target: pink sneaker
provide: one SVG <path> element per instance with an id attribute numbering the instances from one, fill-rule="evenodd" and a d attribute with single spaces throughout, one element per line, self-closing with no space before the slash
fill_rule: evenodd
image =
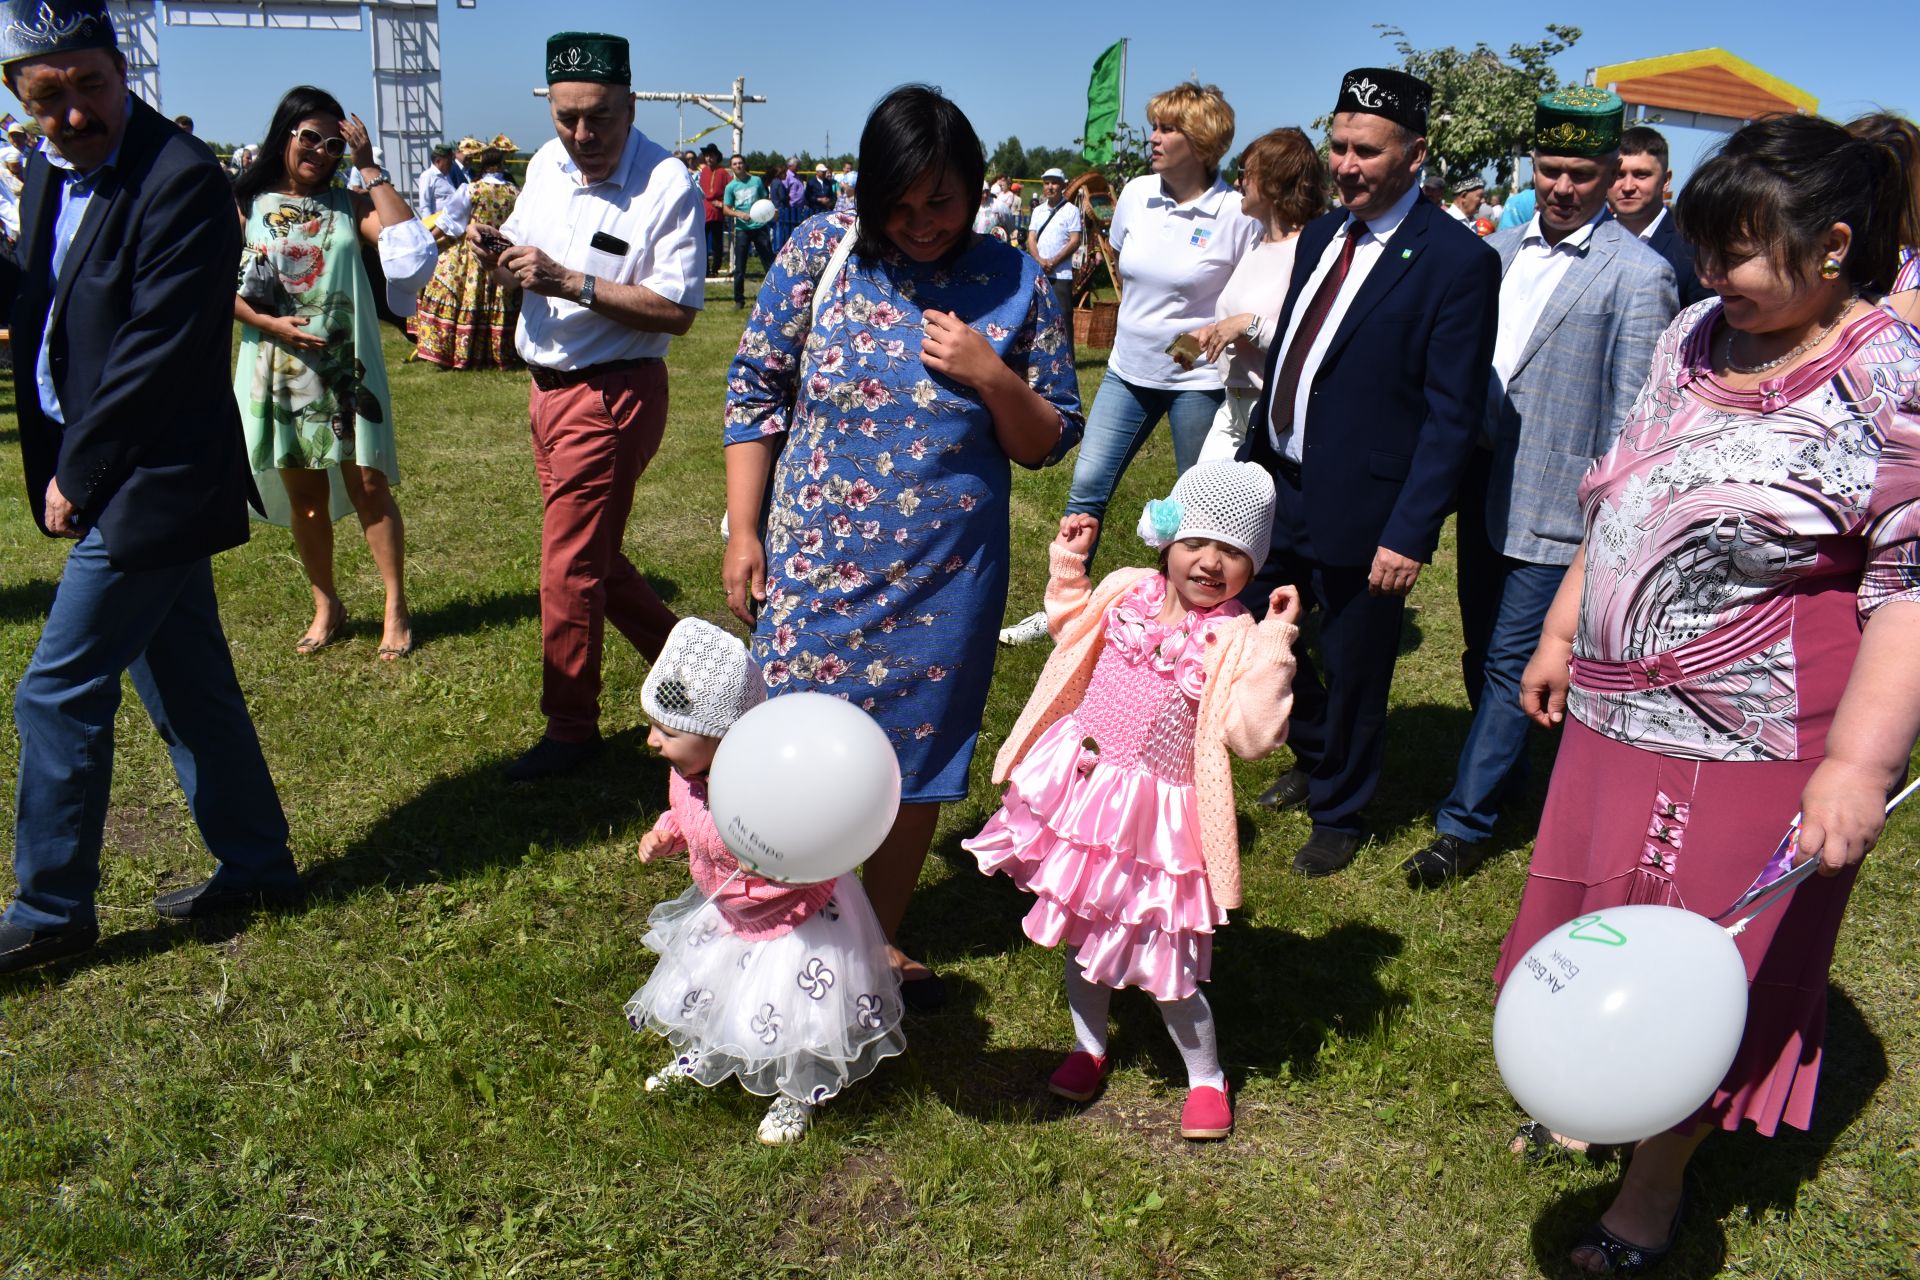
<path id="1" fill-rule="evenodd" d="M 1190 1140 L 1217 1140 L 1228 1136 L 1233 1126 L 1233 1116 L 1226 1089 L 1203 1085 L 1191 1089 L 1182 1110 L 1180 1136 Z"/>
<path id="2" fill-rule="evenodd" d="M 1077 1103 L 1087 1102 L 1099 1092 L 1106 1072 L 1106 1059 L 1077 1050 L 1071 1053 L 1050 1077 L 1048 1085 L 1050 1092 L 1059 1097 Z"/>

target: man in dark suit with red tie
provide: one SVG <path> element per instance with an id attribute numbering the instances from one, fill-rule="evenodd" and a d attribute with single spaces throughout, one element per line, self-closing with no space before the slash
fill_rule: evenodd
<path id="1" fill-rule="evenodd" d="M 1264 580 L 1293 583 L 1320 617 L 1318 660 L 1301 655 L 1289 739 L 1298 763 L 1260 798 L 1269 807 L 1305 802 L 1314 828 L 1292 863 L 1302 875 L 1328 875 L 1347 865 L 1365 840 L 1362 810 L 1377 786 L 1384 756 L 1386 711 L 1407 594 L 1432 555 L 1483 422 L 1500 284 L 1500 260 L 1473 232 L 1421 198 L 1416 179 L 1425 161 L 1430 86 L 1403 71 L 1363 67 L 1344 77 L 1329 134 L 1330 166 L 1344 207 L 1309 224 L 1300 235 L 1291 287 L 1268 358 L 1264 397 L 1250 424 L 1248 456 L 1273 470 L 1277 490 L 1273 551 Z"/>
<path id="2" fill-rule="evenodd" d="M 126 673 L 167 746 L 193 816 L 220 869 L 206 882 L 160 896 L 154 906 L 164 918 L 186 918 L 297 901 L 300 890 L 281 807 L 238 684 L 218 616 L 210 555 L 247 540 L 250 481 L 229 370 L 239 225 L 226 177 L 208 148 L 131 94 L 105 0 L 9 0 L 0 6 L 0 76 L 41 125 L 49 146 L 29 157 L 21 199 L 21 240 L 0 259 L 0 306 L 10 306 L 21 448 L 31 511 L 46 535 L 74 540 L 48 618 L 13 699 L 20 744 L 13 853 L 18 889 L 0 924 L 0 973 L 83 952 L 98 938 L 94 901 L 111 780 L 115 714 Z"/>

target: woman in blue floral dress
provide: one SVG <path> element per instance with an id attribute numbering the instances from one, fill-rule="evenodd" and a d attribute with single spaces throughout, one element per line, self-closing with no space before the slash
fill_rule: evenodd
<path id="1" fill-rule="evenodd" d="M 905 85 L 877 105 L 862 134 L 860 211 L 816 216 L 797 229 L 766 278 L 731 370 L 725 434 L 730 534 L 723 573 L 731 609 L 754 627 L 753 650 L 774 696 L 810 689 L 854 700 L 887 731 L 899 756 L 903 780 L 901 817 L 864 872 L 869 898 L 892 941 L 932 840 L 940 803 L 965 797 L 971 758 L 989 687 L 1007 586 L 1011 460 L 1032 468 L 1058 461 L 1078 439 L 1082 423 L 1073 355 L 1052 291 L 1032 258 L 969 227 L 985 164 L 976 135 L 960 110 L 931 88 Z M 938 1003 L 938 981 L 896 952 L 910 1004 Z"/>

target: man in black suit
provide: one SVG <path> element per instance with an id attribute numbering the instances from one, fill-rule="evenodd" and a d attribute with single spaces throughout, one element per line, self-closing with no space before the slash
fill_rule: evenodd
<path id="1" fill-rule="evenodd" d="M 1248 455 L 1274 471 L 1278 498 L 1269 575 L 1298 587 L 1307 608 L 1320 610 L 1319 664 L 1301 654 L 1289 738 L 1298 764 L 1260 798 L 1269 807 L 1306 801 L 1314 829 L 1292 863 L 1304 875 L 1329 875 L 1348 864 L 1365 838 L 1361 811 L 1377 786 L 1384 754 L 1386 705 L 1398 651 L 1405 597 L 1433 552 L 1484 419 L 1500 280 L 1499 258 L 1469 229 L 1418 197 L 1431 88 L 1417 78 L 1392 69 L 1362 68 L 1344 77 L 1329 134 L 1330 165 L 1344 208 L 1313 221 L 1301 233 L 1290 290 L 1269 354 L 1263 399 L 1250 423 Z"/>
<path id="2" fill-rule="evenodd" d="M 11 305 L 18 421 L 30 505 L 43 533 L 74 540 L 43 632 L 15 694 L 15 718 L 21 744 L 16 802 L 16 895 L 0 923 L 0 973 L 88 949 L 99 935 L 94 910 L 122 672 L 127 672 L 168 748 L 195 820 L 220 867 L 209 881 L 156 899 L 161 916 L 183 918 L 294 899 L 299 889 L 284 817 L 235 676 L 214 597 L 210 555 L 247 539 L 249 477 L 229 372 L 239 227 L 227 181 L 209 149 L 130 94 L 105 0 L 9 0 L 0 11 L 0 76 L 42 127 L 52 149 L 29 157 L 21 199 L 22 234 L 14 253 L 0 260 L 0 301 Z"/>
<path id="3" fill-rule="evenodd" d="M 1668 143 L 1658 131 L 1645 126 L 1634 126 L 1621 133 L 1619 172 L 1609 192 L 1608 205 L 1613 217 L 1672 265 L 1678 287 L 1681 308 L 1716 295 L 1701 284 L 1695 272 L 1693 247 L 1680 237 L 1664 198 L 1670 172 Z"/>

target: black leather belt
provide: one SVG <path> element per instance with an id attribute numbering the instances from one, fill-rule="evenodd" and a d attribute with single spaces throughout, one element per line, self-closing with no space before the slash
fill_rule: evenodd
<path id="1" fill-rule="evenodd" d="M 610 375 L 661 362 L 659 356 L 606 362 L 578 369 L 566 370 L 549 369 L 530 365 L 529 370 L 534 385 L 542 391 L 552 391 L 586 382 L 602 376 Z"/>

